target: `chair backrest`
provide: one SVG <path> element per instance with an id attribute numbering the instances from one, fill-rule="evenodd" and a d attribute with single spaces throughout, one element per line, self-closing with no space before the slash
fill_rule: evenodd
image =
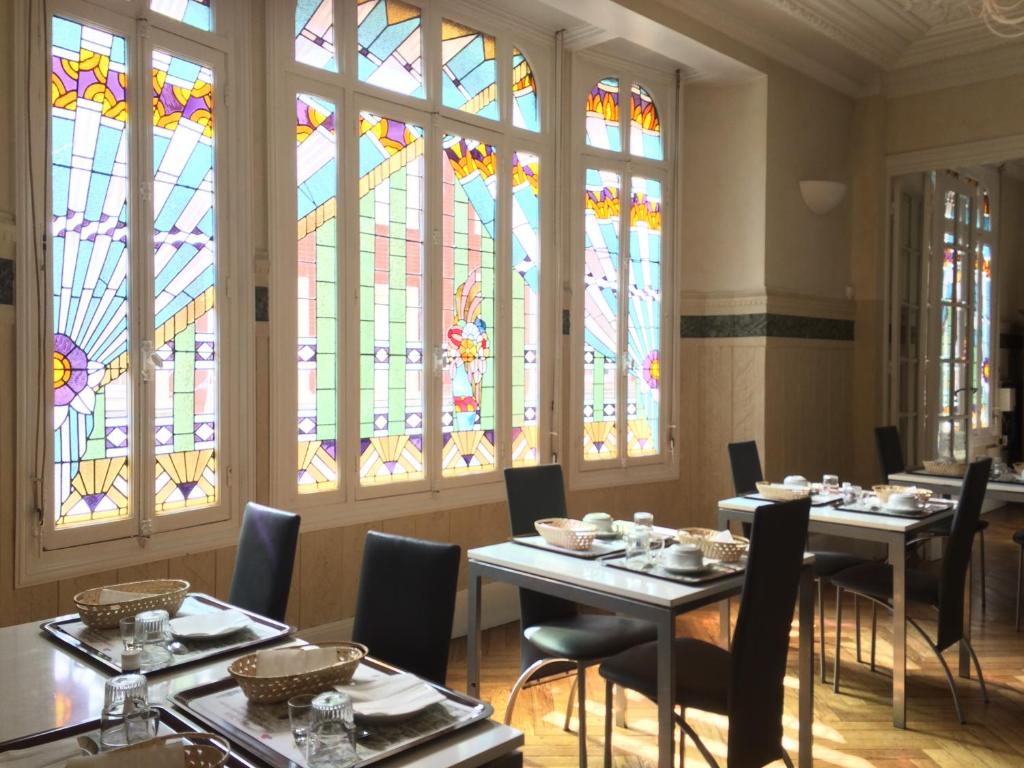
<path id="1" fill-rule="evenodd" d="M 354 641 L 365 644 L 372 656 L 428 680 L 441 684 L 445 684 L 457 588 L 461 550 L 459 546 L 370 531 L 366 536 L 352 635 Z"/>
<path id="2" fill-rule="evenodd" d="M 728 766 L 760 766 L 782 757 L 784 679 L 790 640 L 790 630 L 798 593 L 809 517 L 810 499 L 804 499 L 760 508 L 755 513 L 743 589 L 732 649 L 729 706 Z"/>
<path id="3" fill-rule="evenodd" d="M 511 530 L 512 536 L 535 533 L 534 522 L 538 519 L 567 516 L 561 465 L 552 464 L 532 467 L 508 468 L 504 472 Z M 578 606 L 573 602 L 525 589 L 519 589 L 521 626 L 522 630 L 549 621 L 578 615 Z M 531 645 L 523 639 L 521 646 L 521 663 L 523 670 L 540 658 Z"/>
<path id="4" fill-rule="evenodd" d="M 747 442 L 729 443 L 728 451 L 732 473 L 735 493 L 742 496 L 756 491 L 756 483 L 764 479 L 756 442 L 752 440 Z"/>
<path id="5" fill-rule="evenodd" d="M 942 651 L 962 638 L 966 575 L 971 556 L 975 534 L 985 496 L 992 463 L 992 459 L 986 458 L 971 463 L 964 478 L 941 565 L 939 592 L 939 614 L 936 646 Z"/>
<path id="6" fill-rule="evenodd" d="M 283 621 L 286 613 L 300 526 L 299 515 L 271 508 L 251 502 L 246 505 L 239 538 L 229 600 L 234 605 L 278 621 Z"/>
<path id="7" fill-rule="evenodd" d="M 881 482 L 887 483 L 889 475 L 904 471 L 906 467 L 905 459 L 903 453 L 900 435 L 897 426 L 888 425 L 875 428 L 876 449 L 881 476 Z"/>

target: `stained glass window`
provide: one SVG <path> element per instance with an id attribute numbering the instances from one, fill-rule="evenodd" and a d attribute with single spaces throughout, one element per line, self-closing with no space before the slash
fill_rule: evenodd
<path id="1" fill-rule="evenodd" d="M 128 234 L 128 174 L 127 39 L 74 21 L 53 16 L 51 59 L 51 204 L 53 332 L 54 521 L 57 527 L 127 517 L 129 513 Z"/>
<path id="2" fill-rule="evenodd" d="M 518 48 L 513 48 L 512 77 L 512 121 L 514 126 L 535 132 L 540 130 L 537 84 L 531 67 L 528 61 Z"/>
<path id="3" fill-rule="evenodd" d="M 162 362 L 155 375 L 156 514 L 211 505 L 217 501 L 217 327 L 215 313 L 216 260 L 214 222 L 214 171 L 213 72 L 202 64 L 156 50 L 152 58 L 153 136 L 154 305 L 155 321 L 154 349 Z"/>
<path id="4" fill-rule="evenodd" d="M 212 31 L 212 19 L 211 6 L 212 0 L 150 0 L 150 8 L 157 12 L 204 31 Z"/>
<path id="5" fill-rule="evenodd" d="M 584 381 L 583 408 L 583 454 L 585 460 L 614 458 L 618 455 L 617 414 L 617 377 L 619 313 L 620 251 L 619 245 L 620 223 L 620 176 L 611 172 L 587 169 L 585 177 L 584 212 L 584 338 L 583 359 Z"/>
<path id="6" fill-rule="evenodd" d="M 334 0 L 297 0 L 295 14 L 295 58 L 297 62 L 332 72 L 338 72 L 335 48 L 334 27 Z"/>
<path id="7" fill-rule="evenodd" d="M 496 120 L 500 117 L 497 96 L 497 76 L 495 54 L 496 43 L 493 36 L 481 33 L 446 19 L 442 23 L 442 102 L 444 106 Z"/>
<path id="8" fill-rule="evenodd" d="M 587 145 L 616 152 L 622 150 L 620 126 L 619 97 L 619 81 L 615 78 L 604 78 L 594 85 L 587 97 L 585 121 Z"/>
<path id="9" fill-rule="evenodd" d="M 512 305 L 511 311 L 512 371 L 512 462 L 514 466 L 537 464 L 540 459 L 538 437 L 540 394 L 539 349 L 540 345 L 540 313 L 539 306 L 541 261 L 539 187 L 539 157 L 528 153 L 518 152 L 513 154 L 512 185 Z"/>
<path id="10" fill-rule="evenodd" d="M 421 12 L 418 7 L 398 0 L 359 0 L 357 8 L 358 38 L 358 76 L 361 81 L 403 94 L 421 98 L 425 95 L 423 87 L 421 37 Z"/>
<path id="11" fill-rule="evenodd" d="M 495 231 L 497 192 L 497 154 L 493 146 L 447 134 L 443 139 L 442 185 L 442 313 L 444 332 L 444 364 L 442 382 L 442 471 L 445 477 L 492 470 L 496 467 L 495 416 L 495 370 L 491 359 L 493 351 L 495 279 Z"/>
<path id="12" fill-rule="evenodd" d="M 661 127 L 657 109 L 649 92 L 639 84 L 633 83 L 631 91 L 630 151 L 632 155 L 655 160 L 663 159 L 661 136 Z"/>
<path id="13" fill-rule="evenodd" d="M 661 184 L 656 180 L 632 177 L 631 188 L 627 341 L 627 455 L 632 456 L 654 455 L 659 452 L 659 405 L 661 365 L 660 355 L 661 313 L 661 229 L 662 197 Z"/>
<path id="14" fill-rule="evenodd" d="M 362 112 L 359 119 L 359 219 L 360 223 L 359 336 L 359 368 L 360 483 L 373 484 L 423 479 L 424 360 L 423 170 L 424 140 L 422 127 Z"/>
<path id="15" fill-rule="evenodd" d="M 337 211 L 337 158 L 336 113 L 334 104 L 312 95 L 299 94 L 296 101 L 297 224 L 298 356 L 298 488 L 301 493 L 338 487 L 337 435 L 337 375 L 338 353 L 337 258 L 336 235 Z"/>

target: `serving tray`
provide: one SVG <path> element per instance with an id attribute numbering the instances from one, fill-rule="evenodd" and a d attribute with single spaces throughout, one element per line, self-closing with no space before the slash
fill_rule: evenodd
<path id="1" fill-rule="evenodd" d="M 193 639 L 180 639 L 186 652 L 172 655 L 169 665 L 147 675 L 157 675 L 205 660 L 278 641 L 289 636 L 295 630 L 291 626 L 236 607 L 203 593 L 190 593 L 183 603 L 178 616 L 215 611 L 231 610 L 245 614 L 250 620 L 250 626 L 236 633 L 224 637 L 203 640 Z M 121 673 L 120 656 L 122 648 L 119 629 L 100 630 L 87 627 L 75 613 L 52 619 L 40 625 L 43 633 L 53 641 L 85 658 L 109 672 Z"/>
<path id="2" fill-rule="evenodd" d="M 60 768 L 68 758 L 82 754 L 77 745 L 78 736 L 90 736 L 98 741 L 100 725 L 99 718 L 74 725 L 57 728 L 0 743 L 0 767 L 10 763 L 21 768 Z M 203 727 L 180 714 L 162 707 L 155 707 L 159 712 L 159 735 L 203 731 Z M 230 768 L 257 768 L 253 763 L 233 751 L 226 764 Z"/>
<path id="3" fill-rule="evenodd" d="M 251 704 L 231 677 L 181 691 L 173 697 L 174 704 L 213 731 L 221 734 L 245 752 L 271 768 L 307 768 L 305 757 L 293 742 L 286 702 L 274 704 Z M 357 742 L 358 767 L 368 766 L 415 748 L 491 716 L 493 712 L 491 705 L 438 685 L 423 681 L 443 694 L 445 700 L 402 722 L 360 722 L 366 734 Z M 367 656 L 358 669 L 364 674 L 396 674 L 401 670 Z"/>
<path id="4" fill-rule="evenodd" d="M 744 565 L 725 564 L 717 562 L 707 563 L 704 571 L 694 574 L 674 573 L 663 568 L 660 563 L 649 565 L 626 561 L 625 558 L 605 561 L 607 566 L 617 569 L 645 575 L 690 586 L 703 584 L 721 579 L 744 574 Z"/>
<path id="5" fill-rule="evenodd" d="M 915 519 L 923 519 L 948 510 L 955 504 L 951 501 L 939 500 L 931 500 L 920 509 L 916 510 L 893 510 L 880 504 L 874 505 L 869 502 L 861 501 L 854 504 L 836 506 L 836 509 L 842 511 L 891 517 Z"/>

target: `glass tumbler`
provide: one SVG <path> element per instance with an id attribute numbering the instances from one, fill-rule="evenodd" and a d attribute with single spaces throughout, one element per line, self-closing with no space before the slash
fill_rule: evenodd
<path id="1" fill-rule="evenodd" d="M 148 672 L 160 669 L 168 665 L 172 658 L 172 654 L 167 645 L 169 633 L 169 616 L 166 610 L 159 609 L 142 612 L 135 616 L 135 642 L 141 649 L 141 667 L 143 672 Z"/>
<path id="2" fill-rule="evenodd" d="M 313 712 L 313 702 L 318 694 L 299 694 L 288 699 L 288 708 L 290 725 L 293 739 L 297 747 L 304 750 Z"/>
<path id="3" fill-rule="evenodd" d="M 149 706 L 147 680 L 142 674 L 127 674 L 108 679 L 105 684 L 103 709 L 101 713 L 100 736 L 100 750 L 110 750 L 147 740 L 156 736 L 158 727 L 158 710 Z"/>
<path id="4" fill-rule="evenodd" d="M 355 734 L 354 713 L 351 699 L 347 694 L 336 691 L 329 691 L 318 695 L 313 699 L 310 726 L 306 738 L 306 755 L 309 768 L 343 768 L 354 765 L 358 760 Z"/>

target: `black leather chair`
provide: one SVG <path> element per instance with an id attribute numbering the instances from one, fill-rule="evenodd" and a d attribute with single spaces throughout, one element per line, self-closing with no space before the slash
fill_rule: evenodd
<path id="1" fill-rule="evenodd" d="M 601 660 L 632 646 L 656 638 L 656 628 L 649 623 L 629 618 L 600 614 L 583 614 L 576 603 L 521 588 L 519 594 L 522 632 L 521 643 L 521 674 L 511 691 L 504 721 L 509 724 L 519 692 L 528 685 L 539 684 L 573 671 L 577 676 L 573 688 L 578 695 L 579 739 L 579 764 L 586 766 L 585 669 Z M 505 479 L 512 535 L 533 534 L 535 520 L 550 517 L 567 517 L 561 465 L 542 465 L 536 467 L 505 469 Z M 565 729 L 568 730 L 572 701 L 572 692 L 567 707 Z"/>
<path id="2" fill-rule="evenodd" d="M 852 553 L 828 550 L 811 550 L 815 556 L 813 571 L 817 582 L 820 680 L 826 682 L 826 659 L 825 618 L 823 590 L 823 582 L 833 574 L 842 570 L 869 561 L 863 557 Z M 756 483 L 764 479 L 757 446 L 755 441 L 728 444 L 728 449 L 736 495 L 743 495 L 756 492 Z M 749 537 L 751 533 L 749 524 L 744 524 L 744 535 Z M 859 623 L 859 608 L 855 608 L 857 617 Z M 858 645 L 858 660 L 860 655 Z"/>
<path id="3" fill-rule="evenodd" d="M 991 469 L 991 459 L 982 459 L 970 465 L 963 481 L 957 507 L 954 513 L 944 555 L 937 568 L 918 568 L 907 571 L 907 597 L 910 601 L 924 604 L 938 611 L 937 633 L 934 641 L 915 620 L 908 615 L 907 620 L 921 635 L 941 663 L 951 690 L 957 715 L 961 723 L 965 723 L 958 695 L 951 672 L 942 655 L 943 651 L 961 641 L 965 643 L 976 668 L 984 700 L 988 702 L 987 692 L 978 659 L 963 632 L 964 598 L 967 570 L 971 557 L 972 545 Z M 893 566 L 882 563 L 867 563 L 836 574 L 832 580 L 837 588 L 837 631 L 834 680 L 834 690 L 838 693 L 840 674 L 841 596 L 843 591 L 850 591 L 865 597 L 892 611 L 893 587 Z"/>
<path id="4" fill-rule="evenodd" d="M 903 452 L 901 438 L 897 427 L 892 425 L 875 428 L 876 447 L 880 471 L 882 476 L 881 483 L 889 483 L 888 476 L 906 471 L 906 464 Z M 986 610 L 987 604 L 986 592 L 985 541 L 984 533 L 990 524 L 987 520 L 979 519 L 977 523 L 977 531 L 979 535 L 981 590 L 982 611 Z M 946 520 L 928 528 L 926 533 L 930 535 L 948 537 L 950 533 L 951 520 Z"/>
<path id="5" fill-rule="evenodd" d="M 805 499 L 759 508 L 755 515 L 736 629 L 731 651 L 700 640 L 688 638 L 675 639 L 676 671 L 674 704 L 681 708 L 676 720 L 685 735 L 691 738 L 710 765 L 719 765 L 685 719 L 687 707 L 725 715 L 729 717 L 727 766 L 749 768 L 780 760 L 793 766 L 782 744 L 783 686 L 790 641 L 790 630 L 797 598 L 809 518 L 810 500 Z M 610 765 L 612 733 L 612 684 L 634 689 L 653 701 L 657 700 L 657 642 L 648 642 L 605 660 L 598 669 L 606 681 L 605 766 Z M 684 752 L 684 739 L 680 738 L 680 753 Z"/>
<path id="6" fill-rule="evenodd" d="M 445 684 L 457 588 L 461 549 L 458 545 L 434 542 L 370 531 L 366 537 L 352 635 L 353 640 L 367 646 L 373 656 L 425 679 L 441 684 Z"/>
<path id="7" fill-rule="evenodd" d="M 238 543 L 232 582 L 228 603 L 277 621 L 283 621 L 286 613 L 301 520 L 298 515 L 250 502 L 246 505 Z"/>

